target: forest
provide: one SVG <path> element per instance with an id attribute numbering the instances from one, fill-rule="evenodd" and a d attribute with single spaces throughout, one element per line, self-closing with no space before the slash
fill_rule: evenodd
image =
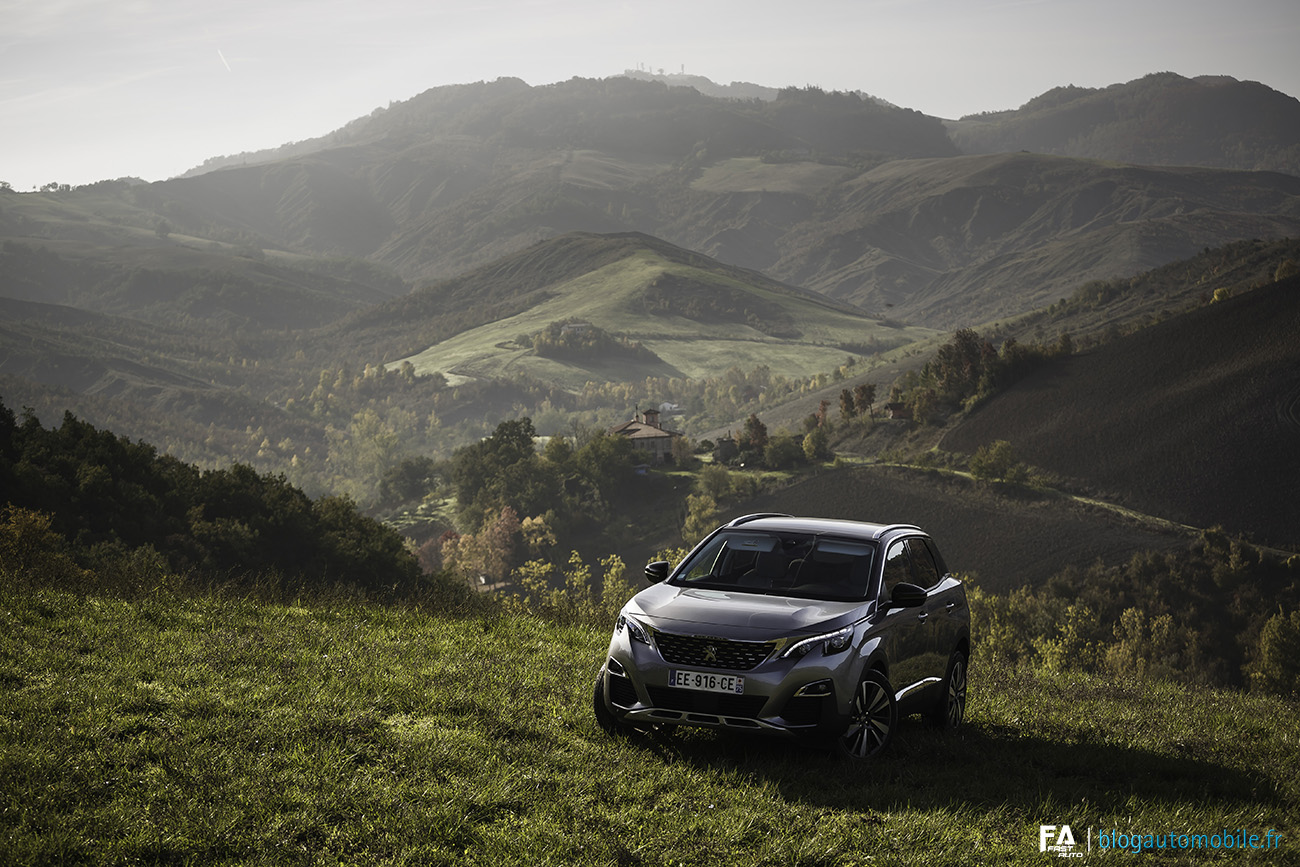
<path id="1" fill-rule="evenodd" d="M 325 591 L 338 587 L 365 594 L 408 596 L 422 591 L 424 577 L 412 552 L 396 531 L 362 514 L 348 497 L 328 496 L 313 500 L 280 476 L 261 474 L 241 463 L 225 469 L 201 470 L 160 452 L 147 443 L 129 441 L 66 414 L 59 426 L 46 429 L 33 414 L 20 417 L 0 403 L 0 486 L 5 492 L 3 542 L 6 578 L 13 581 L 140 593 L 149 590 L 151 581 L 183 580 L 197 587 L 222 586 L 256 588 L 277 598 L 306 590 Z"/>

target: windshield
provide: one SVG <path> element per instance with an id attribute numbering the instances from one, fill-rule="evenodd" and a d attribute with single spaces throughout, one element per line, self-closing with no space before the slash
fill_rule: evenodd
<path id="1" fill-rule="evenodd" d="M 670 582 L 675 585 L 837 601 L 857 601 L 867 598 L 875 547 L 872 543 L 793 533 L 722 532 L 685 562 Z"/>

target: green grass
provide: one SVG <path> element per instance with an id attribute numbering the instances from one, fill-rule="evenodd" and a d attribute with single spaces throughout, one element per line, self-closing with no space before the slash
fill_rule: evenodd
<path id="1" fill-rule="evenodd" d="M 549 298 L 524 312 L 465 331 L 408 358 L 420 375 L 438 372 L 450 375 L 491 378 L 523 373 L 566 387 L 579 388 L 588 380 L 643 379 L 646 375 L 699 377 L 718 376 L 733 366 L 746 370 L 765 364 L 790 376 L 806 376 L 832 369 L 844 362 L 846 352 L 839 344 L 859 345 L 875 338 L 881 351 L 935 336 L 932 330 L 914 327 L 892 328 L 866 316 L 854 315 L 830 305 L 810 303 L 806 297 L 742 283 L 730 277 L 671 262 L 650 251 L 643 251 L 548 289 Z M 699 321 L 681 316 L 648 313 L 642 295 L 655 279 L 666 274 L 726 289 L 740 289 L 760 303 L 785 312 L 801 334 L 796 338 L 775 338 L 739 321 Z M 582 319 L 614 334 L 642 342 L 664 362 L 660 365 L 632 362 L 587 365 L 538 357 L 515 342 L 520 335 L 533 335 L 555 321 Z"/>
<path id="2" fill-rule="evenodd" d="M 1247 854 L 1198 851 L 1154 858 L 1154 863 L 1300 863 L 1296 703 L 1158 684 L 1115 684 L 1093 678 L 973 669 L 969 727 L 952 738 L 907 721 L 889 756 L 869 767 L 844 764 L 825 751 L 705 732 L 611 738 L 598 731 L 589 713 L 590 684 L 607 639 L 602 628 L 556 625 L 520 615 L 462 618 L 356 604 L 269 605 L 221 598 L 123 600 L 0 591 L 0 848 L 7 864 L 87 863 L 850 864 L 1056 863 L 1037 851 L 1039 824 L 1161 833 L 1282 832 L 1281 850 Z"/>

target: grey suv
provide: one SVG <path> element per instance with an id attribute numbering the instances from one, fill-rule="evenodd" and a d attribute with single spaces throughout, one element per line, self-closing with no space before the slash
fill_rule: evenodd
<path id="1" fill-rule="evenodd" d="M 610 733 L 629 727 L 700 726 L 785 735 L 830 738 L 846 756 L 862 759 L 876 755 L 889 744 L 899 716 L 922 711 L 944 728 L 956 729 L 964 717 L 970 640 L 969 613 L 963 585 L 950 574 L 933 540 L 918 527 L 765 514 L 741 517 L 712 532 L 674 571 L 663 561 L 648 564 L 644 573 L 653 585 L 637 594 L 619 613 L 606 657 L 596 679 L 592 706 L 599 724 Z"/>

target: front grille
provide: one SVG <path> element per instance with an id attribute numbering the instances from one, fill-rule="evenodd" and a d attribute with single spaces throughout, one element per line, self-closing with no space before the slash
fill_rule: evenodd
<path id="1" fill-rule="evenodd" d="M 767 700 L 765 696 L 732 695 L 680 689 L 660 686 L 647 686 L 651 701 L 655 707 L 676 711 L 724 716 L 757 717 Z"/>
<path id="2" fill-rule="evenodd" d="M 716 669 L 743 671 L 753 669 L 768 657 L 775 646 L 775 642 L 746 642 L 659 632 L 654 633 L 655 643 L 662 657 L 669 663 Z"/>

